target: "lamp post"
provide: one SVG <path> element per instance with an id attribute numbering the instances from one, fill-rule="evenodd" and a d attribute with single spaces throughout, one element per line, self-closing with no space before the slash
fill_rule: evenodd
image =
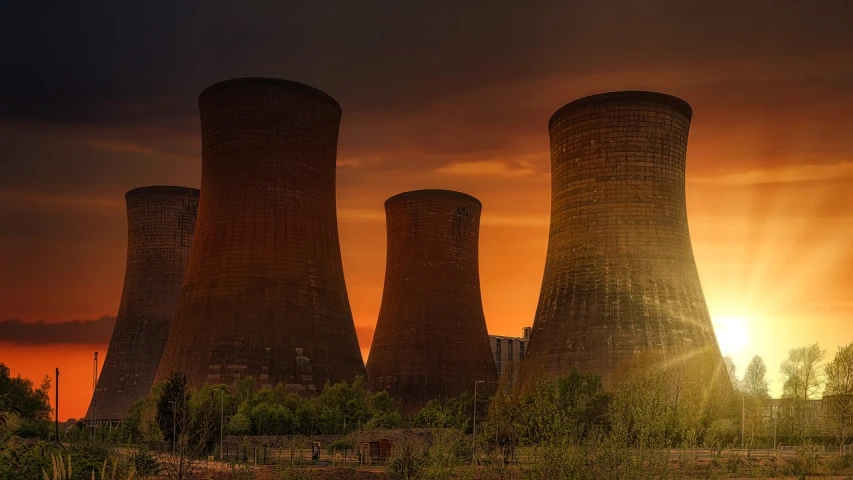
<path id="1" fill-rule="evenodd" d="M 474 392 L 473 416 L 472 433 L 472 465 L 476 465 L 476 421 L 477 399 L 477 385 L 486 382 L 482 381 L 475 381 Z"/>

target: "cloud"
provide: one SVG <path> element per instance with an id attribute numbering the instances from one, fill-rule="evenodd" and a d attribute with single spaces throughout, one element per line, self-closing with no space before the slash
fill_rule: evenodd
<path id="1" fill-rule="evenodd" d="M 74 320 L 52 323 L 42 321 L 36 322 L 25 322 L 19 319 L 11 319 L 0 322 L 0 343 L 11 343 L 15 345 L 73 344 L 85 344 L 100 345 L 109 343 L 116 320 L 114 316 L 106 315 L 98 319 Z"/>
<path id="2" fill-rule="evenodd" d="M 534 174 L 535 170 L 532 165 L 526 162 L 520 162 L 513 164 L 507 162 L 495 161 L 475 161 L 473 162 L 452 162 L 436 169 L 436 173 L 448 175 L 473 176 L 487 176 L 510 177 L 526 176 Z"/>
<path id="3" fill-rule="evenodd" d="M 360 221 L 366 221 L 370 222 L 379 221 L 385 221 L 385 214 L 383 210 L 344 208 L 339 208 L 337 211 L 338 218 L 343 220 Z"/>
<path id="4" fill-rule="evenodd" d="M 755 169 L 741 172 L 710 176 L 688 178 L 688 183 L 707 184 L 718 184 L 730 186 L 741 186 L 780 183 L 794 183 L 835 180 L 853 178 L 853 162 L 842 161 L 837 163 L 825 164 L 816 164 L 808 165 L 804 164 L 786 165 L 775 167 Z"/>
<path id="5" fill-rule="evenodd" d="M 0 191 L 0 210 L 13 206 L 17 209 L 54 210 L 66 211 L 70 209 L 76 210 L 93 211 L 124 209 L 124 198 L 117 196 L 107 198 L 101 197 L 64 195 L 60 194 L 36 193 L 17 191 Z"/>
<path id="6" fill-rule="evenodd" d="M 819 310 L 823 311 L 832 310 L 853 310 L 853 301 L 846 301 L 819 302 L 817 302 L 810 304 L 809 307 L 814 310 Z"/>
<path id="7" fill-rule="evenodd" d="M 550 218 L 547 216 L 537 216 L 531 215 L 527 216 L 493 215 L 483 215 L 482 217 L 481 224 L 485 226 L 516 226 L 539 227 L 550 227 Z"/>

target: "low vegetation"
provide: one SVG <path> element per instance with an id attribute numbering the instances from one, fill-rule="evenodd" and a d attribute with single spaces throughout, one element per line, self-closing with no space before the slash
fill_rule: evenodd
<path id="1" fill-rule="evenodd" d="M 153 389 L 149 396 L 137 402 L 121 427 L 86 428 L 81 424 L 62 429 L 61 443 L 52 437 L 47 379 L 39 386 L 9 375 L 9 369 L 0 364 L 0 478 L 12 480 L 250 478 L 527 479 L 578 478 L 755 478 L 814 475 L 853 475 L 853 454 L 849 451 L 853 423 L 853 344 L 840 349 L 824 368 L 825 353 L 816 345 L 792 350 L 782 369 L 785 387 L 782 400 L 769 399 L 767 369 L 760 357 L 753 358 L 740 380 L 733 364 L 717 365 L 711 356 L 694 356 L 665 364 L 651 355 L 638 358 L 607 386 L 597 375 L 574 371 L 555 380 L 528 364 L 524 377 L 511 388 L 498 387 L 491 395 L 463 396 L 432 401 L 405 420 L 387 392 L 368 393 L 362 379 L 327 386 L 315 397 L 302 397 L 280 386 L 257 389 L 253 378 L 242 380 L 233 388 L 214 384 L 192 391 L 179 371 Z M 360 439 L 393 438 L 391 456 L 381 471 L 357 469 Z M 310 468 L 312 440 L 323 436 L 323 456 L 332 464 L 324 469 Z M 231 453 L 223 464 L 210 464 L 209 458 L 219 460 L 225 452 L 219 439 L 225 439 Z M 814 400 L 823 395 L 823 414 L 814 414 Z M 275 462 L 264 457 L 268 446 L 278 449 Z M 476 411 L 476 438 L 472 436 Z"/>

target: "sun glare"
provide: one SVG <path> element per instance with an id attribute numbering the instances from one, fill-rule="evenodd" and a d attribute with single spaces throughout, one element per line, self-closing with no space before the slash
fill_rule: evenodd
<path id="1" fill-rule="evenodd" d="M 745 348 L 749 340 L 749 334 L 747 326 L 747 319 L 740 317 L 721 317 L 714 320 L 714 328 L 721 352 L 725 355 L 731 355 L 739 353 Z"/>

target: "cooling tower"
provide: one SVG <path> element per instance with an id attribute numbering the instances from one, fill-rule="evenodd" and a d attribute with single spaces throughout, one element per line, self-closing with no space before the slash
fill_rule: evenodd
<path id="1" fill-rule="evenodd" d="M 722 361 L 700 283 L 689 236 L 685 192 L 685 171 L 687 140 L 692 111 L 688 103 L 669 95 L 645 92 L 614 92 L 586 97 L 565 105 L 550 118 L 549 127 L 552 165 L 551 222 L 545 270 L 526 362 L 537 364 L 553 375 L 566 374 L 572 367 L 611 378 L 614 372 L 630 365 L 640 355 L 652 354 L 670 358 L 688 358 L 705 353 L 716 361 Z"/>
<path id="2" fill-rule="evenodd" d="M 371 391 L 386 391 L 402 403 L 404 410 L 411 411 L 432 399 L 453 397 L 466 392 L 473 393 L 475 381 L 485 381 L 492 388 L 496 380 L 496 370 L 492 355 L 482 306 L 478 268 L 478 240 L 481 203 L 473 197 L 459 192 L 441 190 L 419 190 L 398 194 L 385 201 L 387 224 L 387 256 L 384 289 L 379 316 L 367 364 Z"/>
<path id="3" fill-rule="evenodd" d="M 336 216 L 335 167 L 341 109 L 333 98 L 309 86 L 278 79 L 244 78 L 225 81 L 207 88 L 199 97 L 202 137 L 202 179 L 196 236 L 188 263 L 186 281 L 157 376 L 161 381 L 175 370 L 185 372 L 192 387 L 205 383 L 232 383 L 248 376 L 254 377 L 258 386 L 283 384 L 292 391 L 319 390 L 328 379 L 334 383 L 365 374 L 344 280 Z"/>
<path id="4" fill-rule="evenodd" d="M 124 284 L 119 308 L 107 355 L 86 418 L 92 420 L 118 420 L 125 416 L 134 402 L 148 395 L 154 379 L 179 299 L 195 228 L 199 194 L 197 189 L 173 186 L 150 186 L 133 189 L 126 194 L 128 226 L 128 244 Z"/>

